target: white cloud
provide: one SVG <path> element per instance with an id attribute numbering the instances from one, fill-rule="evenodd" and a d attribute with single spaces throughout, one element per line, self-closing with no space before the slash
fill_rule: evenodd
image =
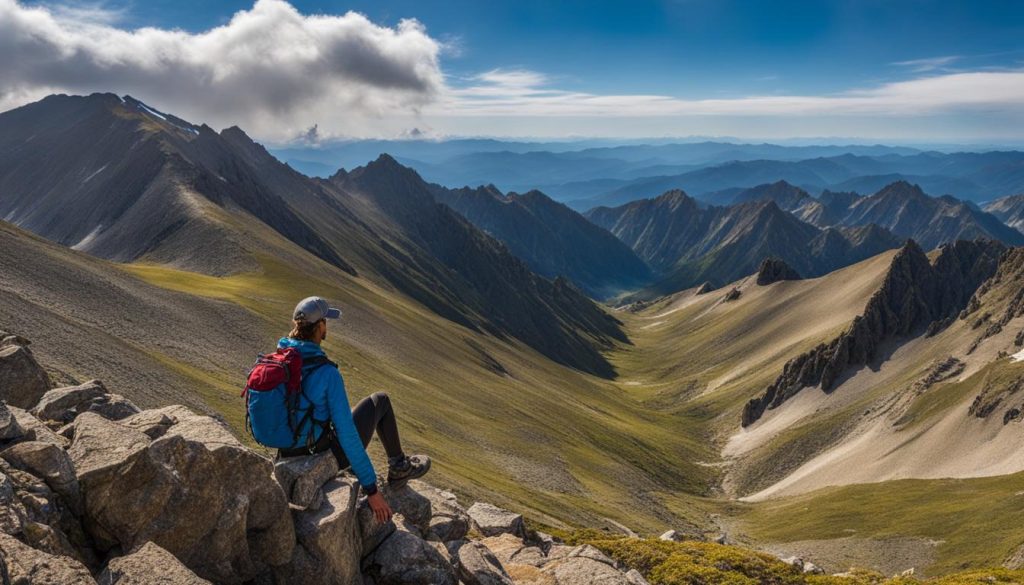
<path id="1" fill-rule="evenodd" d="M 920 73 L 933 71 L 945 68 L 953 63 L 962 59 L 964 57 L 957 55 L 935 57 L 902 61 L 891 63 L 891 65 L 910 68 L 912 71 Z"/>
<path id="2" fill-rule="evenodd" d="M 281 142 L 297 139 L 320 142 L 339 136 L 397 137 L 416 127 L 430 135 L 537 135 L 659 133 L 741 134 L 755 127 L 765 131 L 816 133 L 827 131 L 852 135 L 861 131 L 941 131 L 943 124 L 959 133 L 974 132 L 1003 135 L 1016 131 L 1013 122 L 1024 120 L 1024 69 L 953 71 L 948 66 L 962 58 L 955 55 L 895 62 L 914 78 L 825 95 L 763 94 L 731 98 L 685 99 L 669 95 L 583 92 L 562 88 L 559 80 L 529 69 L 497 67 L 467 78 L 445 78 L 440 59 L 467 50 L 457 36 L 442 42 L 430 36 L 417 20 L 404 20 L 392 27 L 381 26 L 354 12 L 338 15 L 303 15 L 285 0 L 258 0 L 251 9 L 238 12 L 225 25 L 197 33 L 157 28 L 127 29 L 120 25 L 122 13 L 105 9 L 104 4 L 56 4 L 34 8 L 13 0 L 0 0 L 0 111 L 55 93 L 106 91 L 131 94 L 158 109 L 219 128 L 236 124 L 264 141 Z"/>
<path id="3" fill-rule="evenodd" d="M 963 72 L 924 77 L 829 95 L 761 95 L 724 99 L 682 99 L 664 95 L 614 94 L 605 95 L 568 91 L 547 87 L 547 80 L 543 75 L 525 71 L 504 72 L 497 70 L 479 76 L 467 87 L 451 90 L 441 102 L 427 109 L 430 113 L 473 116 L 583 116 L 587 117 L 708 116 L 800 116 L 812 115 L 869 116 L 915 116 L 967 111 L 1006 112 L 1019 115 L 1024 113 L 1024 70 Z"/>
<path id="4" fill-rule="evenodd" d="M 443 91 L 444 83 L 438 57 L 441 47 L 416 20 L 403 20 L 395 27 L 378 26 L 354 11 L 341 16 L 303 15 L 284 0 L 258 0 L 252 9 L 236 13 L 227 24 L 199 33 L 152 28 L 126 30 L 115 26 L 115 16 L 98 5 L 82 9 L 29 7 L 12 0 L 0 0 L 0 108 L 12 107 L 54 91 L 77 93 L 108 91 L 131 94 L 184 117 L 225 126 L 235 123 L 264 137 L 293 136 L 316 121 L 330 125 L 332 132 L 357 131 L 370 120 L 395 112 L 409 113 L 432 101 Z"/>

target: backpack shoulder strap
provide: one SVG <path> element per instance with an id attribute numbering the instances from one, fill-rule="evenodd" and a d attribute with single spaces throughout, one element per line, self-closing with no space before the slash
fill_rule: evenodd
<path id="1" fill-rule="evenodd" d="M 324 355 L 318 355 L 303 361 L 303 376 L 305 376 L 319 368 L 326 365 L 329 365 L 335 368 L 338 367 L 336 363 L 332 361 Z"/>

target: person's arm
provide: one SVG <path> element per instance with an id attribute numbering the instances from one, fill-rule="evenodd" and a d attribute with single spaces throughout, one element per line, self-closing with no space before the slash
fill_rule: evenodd
<path id="1" fill-rule="evenodd" d="M 352 467 L 364 492 L 368 495 L 377 492 L 377 476 L 372 463 L 366 452 L 353 420 L 351 409 L 340 372 L 333 368 L 321 368 L 327 372 L 327 400 L 330 417 L 342 448 Z"/>

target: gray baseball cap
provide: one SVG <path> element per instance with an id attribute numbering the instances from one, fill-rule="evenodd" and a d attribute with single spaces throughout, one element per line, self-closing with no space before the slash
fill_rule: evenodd
<path id="1" fill-rule="evenodd" d="M 341 317 L 341 313 L 340 309 L 330 307 L 326 300 L 317 296 L 311 296 L 300 301 L 295 308 L 293 312 L 293 320 L 309 323 L 315 323 L 322 319 L 337 319 Z"/>

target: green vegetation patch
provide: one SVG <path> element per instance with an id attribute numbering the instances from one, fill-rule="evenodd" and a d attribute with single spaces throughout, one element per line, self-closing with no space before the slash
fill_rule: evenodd
<path id="1" fill-rule="evenodd" d="M 968 571 L 931 579 L 919 579 L 912 576 L 899 576 L 887 577 L 875 571 L 855 570 L 839 575 L 818 575 L 806 574 L 773 556 L 743 547 L 695 541 L 672 542 L 653 539 L 641 539 L 612 536 L 597 530 L 580 530 L 561 534 L 567 544 L 589 544 L 596 547 L 624 566 L 641 572 L 652 585 L 951 585 L 974 585 L 1006 583 L 1024 583 L 1024 572 L 1004 569 L 989 569 Z"/>
<path id="2" fill-rule="evenodd" d="M 809 494 L 760 503 L 747 509 L 744 519 L 748 534 L 762 542 L 791 542 L 812 539 L 834 539 L 852 536 L 879 539 L 901 536 L 919 537 L 936 541 L 937 562 L 927 569 L 933 574 L 1000 565 L 1024 540 L 1024 494 L 1024 472 L 1010 475 L 974 479 L 904 480 L 822 489 Z"/>

